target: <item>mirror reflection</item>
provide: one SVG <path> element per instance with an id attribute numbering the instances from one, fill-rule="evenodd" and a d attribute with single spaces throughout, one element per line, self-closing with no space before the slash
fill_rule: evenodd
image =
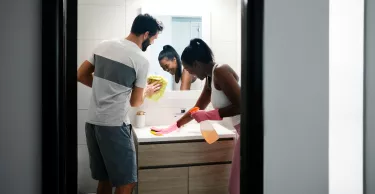
<path id="1" fill-rule="evenodd" d="M 157 75 L 162 75 L 168 81 L 167 90 L 201 90 L 204 85 L 204 81 L 198 79 L 195 75 L 191 74 L 185 69 L 184 69 L 180 58 L 183 51 L 189 43 L 191 39 L 198 38 L 202 38 L 202 17 L 198 17 L 163 15 L 155 15 L 154 17 L 163 23 L 164 29 L 152 46 L 150 46 L 150 74 Z M 154 63 L 159 63 L 159 65 Z"/>

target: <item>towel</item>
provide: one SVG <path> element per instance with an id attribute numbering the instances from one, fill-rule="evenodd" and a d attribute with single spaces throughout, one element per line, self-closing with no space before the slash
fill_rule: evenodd
<path id="1" fill-rule="evenodd" d="M 147 79 L 148 84 L 150 84 L 154 82 L 158 82 L 162 85 L 161 86 L 160 90 L 152 95 L 152 96 L 146 97 L 152 100 L 157 101 L 163 96 L 167 86 L 168 82 L 164 77 L 157 75 L 150 75 Z"/>

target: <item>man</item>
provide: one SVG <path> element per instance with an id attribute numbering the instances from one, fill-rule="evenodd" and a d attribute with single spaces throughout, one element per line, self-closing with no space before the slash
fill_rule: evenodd
<path id="1" fill-rule="evenodd" d="M 147 75 L 149 67 L 149 62 L 144 56 L 142 51 L 146 51 L 147 47 L 153 43 L 163 29 L 162 24 L 148 14 L 140 14 L 135 19 L 132 25 L 131 32 L 125 39 L 104 41 L 97 46 L 89 59 L 82 63 L 78 70 L 77 77 L 78 81 L 87 86 L 92 88 L 92 95 L 88 112 L 88 119 L 85 126 L 87 143 L 90 159 L 90 166 L 92 178 L 99 181 L 97 190 L 97 194 L 112 194 L 112 187 L 116 187 L 115 194 L 131 194 L 137 180 L 136 152 L 132 136 L 132 129 L 127 114 L 130 109 L 130 106 L 135 107 L 140 106 L 143 102 L 145 97 L 151 95 L 160 89 L 160 85 L 157 84 L 147 85 Z"/>

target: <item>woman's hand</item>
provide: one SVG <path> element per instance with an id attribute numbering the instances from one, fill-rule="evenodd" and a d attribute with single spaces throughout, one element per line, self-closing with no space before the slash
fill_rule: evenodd
<path id="1" fill-rule="evenodd" d="M 199 123 L 206 120 L 222 120 L 222 118 L 219 114 L 218 108 L 214 110 L 208 111 L 200 110 L 193 113 L 190 115 Z"/>
<path id="2" fill-rule="evenodd" d="M 151 127 L 151 130 L 155 132 L 156 132 L 157 135 L 163 134 L 167 134 L 176 130 L 179 129 L 177 125 L 177 123 L 175 123 L 173 124 L 168 127 L 163 129 L 164 128 L 161 128 Z"/>

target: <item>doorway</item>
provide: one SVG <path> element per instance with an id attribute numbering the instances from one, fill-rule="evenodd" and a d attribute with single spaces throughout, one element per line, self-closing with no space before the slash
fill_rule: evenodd
<path id="1" fill-rule="evenodd" d="M 71 65 L 77 63 L 77 0 L 66 0 L 62 2 L 56 1 L 43 4 L 42 12 L 45 24 L 49 24 L 49 28 L 44 28 L 44 34 L 54 29 L 54 34 L 48 36 L 43 34 L 43 39 L 46 43 L 43 49 L 43 59 L 50 59 L 44 62 L 44 67 L 50 67 L 43 72 L 43 80 L 49 80 L 43 89 L 43 98 L 47 99 L 43 113 L 43 159 L 43 194 L 52 193 L 61 194 L 77 192 L 77 96 L 76 65 Z M 242 130 L 241 139 L 241 193 L 263 193 L 263 143 L 262 66 L 263 0 L 256 0 L 248 2 L 244 0 L 241 4 L 242 16 L 242 80 L 242 100 L 243 106 L 241 115 L 242 119 L 241 128 L 245 129 L 252 128 L 253 130 Z M 190 21 L 191 27 L 199 32 L 194 35 L 192 31 L 193 36 L 202 36 L 199 33 L 200 25 L 199 21 Z M 57 88 L 53 93 L 55 98 L 51 98 L 51 88 Z M 51 49 L 58 50 L 62 48 L 61 52 L 50 53 Z M 62 40 L 56 45 L 56 39 Z M 45 52 L 53 55 L 46 56 Z M 252 178 L 252 182 L 247 181 Z"/>

